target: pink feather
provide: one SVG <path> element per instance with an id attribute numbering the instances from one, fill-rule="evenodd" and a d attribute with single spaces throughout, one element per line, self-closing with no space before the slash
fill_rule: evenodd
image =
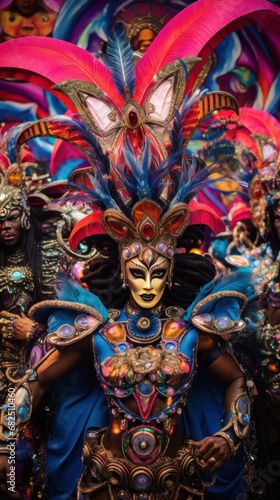
<path id="1" fill-rule="evenodd" d="M 248 107 L 240 108 L 240 113 L 238 119 L 238 121 L 248 129 L 253 134 L 257 134 L 264 135 L 272 139 L 272 140 L 280 152 L 280 123 L 274 116 L 267 112 L 263 110 Z"/>
<path id="2" fill-rule="evenodd" d="M 123 99 L 118 92 L 108 69 L 103 63 L 87 51 L 71 43 L 53 38 L 37 36 L 31 37 L 32 36 L 10 40 L 1 44 L 0 59 L 0 77 L 22 79 L 36 84 L 50 91 L 53 85 L 68 80 L 80 80 L 94 84 L 101 88 L 120 108 L 123 104 Z M 73 105 L 69 99 L 57 92 L 52 92 L 62 100 L 66 101 L 68 107 L 73 110 Z"/>
<path id="3" fill-rule="evenodd" d="M 208 226 L 212 231 L 214 235 L 216 235 L 225 230 L 225 224 L 221 218 L 214 209 L 213 209 L 208 205 L 198 202 L 193 199 L 188 204 L 190 211 L 190 218 L 189 225 L 204 224 Z"/>
<path id="4" fill-rule="evenodd" d="M 197 64 L 191 72 L 191 77 L 188 83 L 188 89 L 193 87 L 197 77 L 210 54 L 225 37 L 236 30 L 247 25 L 254 24 L 258 27 L 279 33 L 280 15 L 280 9 L 266 0 L 216 0 L 198 0 L 177 14 L 158 34 L 143 57 L 136 66 L 136 86 L 134 98 L 136 102 L 141 102 L 150 83 L 159 70 L 173 60 L 188 56 L 198 56 L 202 58 L 201 62 Z"/>

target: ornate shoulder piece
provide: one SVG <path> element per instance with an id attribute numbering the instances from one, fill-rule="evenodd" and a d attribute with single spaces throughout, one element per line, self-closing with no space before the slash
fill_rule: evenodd
<path id="1" fill-rule="evenodd" d="M 47 300 L 34 305 L 29 312 L 30 316 L 36 318 L 40 318 L 40 322 L 46 322 L 48 317 L 52 316 L 55 320 L 56 314 L 67 309 L 77 313 L 73 320 L 73 316 L 69 315 L 69 323 L 60 323 L 56 330 L 48 334 L 46 338 L 47 342 L 58 347 L 70 345 L 93 333 L 104 321 L 103 316 L 96 310 L 90 306 L 79 303 L 60 300 Z"/>
<path id="2" fill-rule="evenodd" d="M 202 313 L 204 314 L 194 316 L 191 320 L 192 324 L 202 331 L 213 334 L 221 336 L 227 340 L 229 334 L 240 331 L 245 327 L 246 323 L 242 320 L 233 320 L 227 316 L 222 316 L 215 318 L 212 314 L 206 313 Z"/>
<path id="3" fill-rule="evenodd" d="M 245 327 L 246 323 L 240 319 L 240 316 L 247 303 L 247 298 L 243 293 L 232 290 L 224 290 L 208 295 L 198 302 L 193 308 L 191 320 L 192 324 L 202 331 L 220 336 L 227 340 L 228 340 L 230 334 L 240 331 Z M 215 304 L 218 298 L 220 302 L 223 298 L 228 299 L 236 299 L 240 304 L 237 311 L 233 311 L 234 317 L 233 318 L 224 314 L 221 309 L 215 312 Z"/>

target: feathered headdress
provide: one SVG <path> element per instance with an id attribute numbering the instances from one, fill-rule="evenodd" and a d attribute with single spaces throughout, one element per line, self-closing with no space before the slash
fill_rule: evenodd
<path id="1" fill-rule="evenodd" d="M 159 71 L 152 80 L 140 104 L 134 100 L 136 81 L 136 66 L 130 44 L 124 27 L 117 23 L 108 44 L 107 57 L 109 73 L 113 88 L 117 89 L 118 100 L 112 100 L 110 96 L 95 84 L 83 81 L 69 80 L 58 85 L 56 89 L 66 94 L 81 114 L 74 116 L 60 116 L 44 119 L 27 127 L 19 134 L 17 142 L 19 150 L 29 139 L 43 135 L 61 138 L 78 147 L 86 156 L 91 166 L 73 173 L 70 182 L 80 184 L 94 206 L 101 205 L 103 209 L 102 224 L 106 232 L 120 244 L 122 262 L 140 254 L 147 264 L 153 260 L 155 253 L 163 255 L 173 261 L 176 242 L 188 224 L 208 224 L 215 233 L 224 229 L 223 223 L 210 208 L 197 204 L 193 198 L 209 181 L 211 166 L 206 168 L 195 159 L 186 157 L 185 148 L 193 132 L 201 120 L 214 110 L 226 107 L 238 111 L 236 100 L 228 93 L 196 90 L 192 95 L 183 97 L 189 72 L 197 62 L 198 58 L 185 58 L 174 61 Z M 91 216 L 85 217 L 79 226 L 81 239 L 96 231 L 100 224 L 100 211 L 95 210 Z M 75 230 L 75 243 L 79 240 Z M 110 153 L 106 154 L 109 145 Z"/>

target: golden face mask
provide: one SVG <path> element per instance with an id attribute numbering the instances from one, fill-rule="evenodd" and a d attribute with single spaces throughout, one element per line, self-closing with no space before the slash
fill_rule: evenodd
<path id="1" fill-rule="evenodd" d="M 149 309 L 155 307 L 161 299 L 167 282 L 167 279 L 170 262 L 167 258 L 161 256 L 151 249 L 146 249 L 141 256 L 141 260 L 138 258 L 134 258 L 126 262 L 126 273 L 127 281 L 134 304 L 144 309 L 148 308 Z"/>

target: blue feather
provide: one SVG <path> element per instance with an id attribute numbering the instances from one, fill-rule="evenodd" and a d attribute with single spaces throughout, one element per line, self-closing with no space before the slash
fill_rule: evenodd
<path id="1" fill-rule="evenodd" d="M 151 172 L 150 168 L 151 160 L 151 154 L 150 145 L 149 141 L 145 141 L 144 149 L 142 157 L 136 158 L 132 151 L 127 148 L 124 152 L 126 161 L 131 172 L 135 180 L 134 185 L 138 199 L 151 198 L 150 183 Z"/>
<path id="2" fill-rule="evenodd" d="M 17 140 L 18 136 L 21 132 L 24 129 L 28 126 L 32 124 L 32 122 L 24 122 L 24 123 L 11 127 L 10 129 L 6 131 L 3 138 L 1 138 L 1 146 L 2 146 L 5 153 L 8 157 L 11 163 L 13 163 L 17 161 L 18 148 L 17 147 Z"/>
<path id="3" fill-rule="evenodd" d="M 87 289 L 86 289 L 81 286 L 76 282 L 63 273 L 59 273 L 57 277 L 56 284 L 56 292 L 58 300 L 77 303 L 86 305 L 91 307 L 100 313 L 105 321 L 107 320 L 108 316 L 108 311 L 98 297 Z"/>
<path id="4" fill-rule="evenodd" d="M 110 69 L 113 79 L 120 94 L 127 100 L 133 96 L 135 87 L 135 65 L 133 53 L 131 45 L 127 36 L 125 27 L 121 22 L 117 22 L 111 35 L 109 38 L 106 54 L 108 68 Z"/>
<path id="5" fill-rule="evenodd" d="M 210 178 L 210 175 L 218 170 L 223 170 L 226 168 L 216 163 L 215 165 L 201 167 L 194 155 L 191 159 L 191 164 L 188 159 L 176 172 L 176 176 L 173 177 L 175 188 L 175 195 L 170 204 L 170 206 L 174 206 L 176 203 L 183 202 L 187 203 L 199 192 L 214 182 L 214 180 Z M 220 178 L 215 178 L 216 183 Z"/>
<path id="6" fill-rule="evenodd" d="M 202 287 L 196 298 L 184 314 L 184 319 L 187 321 L 191 320 L 193 308 L 203 299 L 207 296 L 220 292 L 232 291 L 239 292 L 245 295 L 246 299 L 250 302 L 256 298 L 256 293 L 254 287 L 254 281 L 252 275 L 252 270 L 249 268 L 243 268 L 225 277 L 223 275 L 216 278 Z M 225 297 L 225 302 L 228 302 L 227 308 L 233 307 L 234 302 L 236 302 L 239 308 L 238 301 L 241 299 Z M 213 301 L 208 303 L 203 308 L 199 310 L 199 314 L 207 312 L 210 312 L 213 307 Z M 220 297 L 217 301 L 222 301 L 221 303 L 224 307 L 224 300 Z"/>

